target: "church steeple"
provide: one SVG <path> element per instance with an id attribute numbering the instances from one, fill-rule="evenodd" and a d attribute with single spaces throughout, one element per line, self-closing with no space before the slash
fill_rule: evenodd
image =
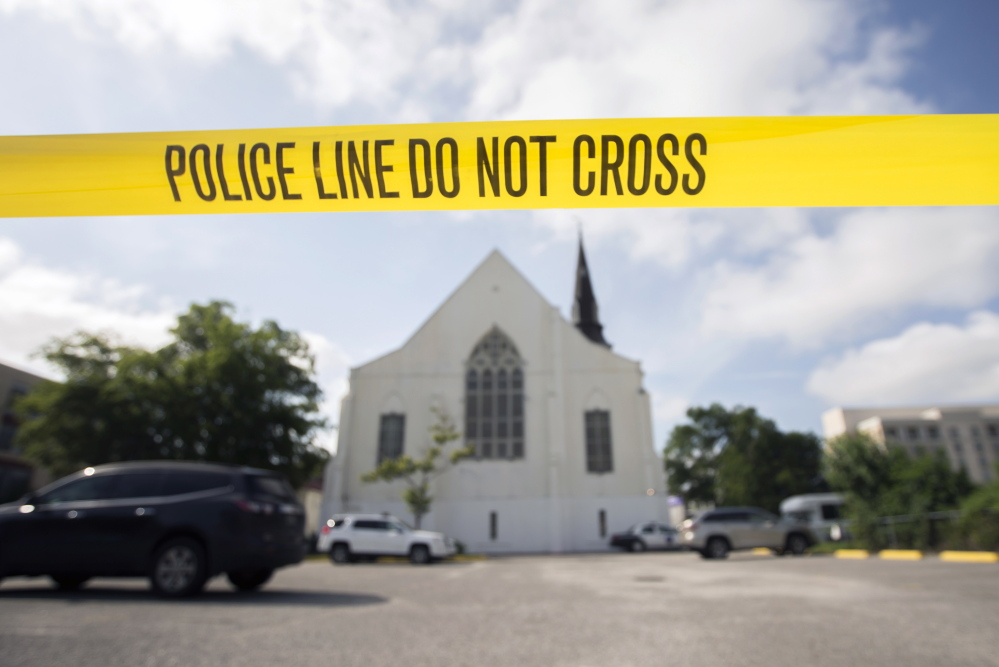
<path id="1" fill-rule="evenodd" d="M 573 323 L 587 338 L 596 343 L 609 347 L 611 346 L 604 338 L 602 332 L 602 326 L 599 321 L 598 309 L 590 278 L 583 245 L 582 234 L 580 229 L 574 301 L 572 311 Z"/>

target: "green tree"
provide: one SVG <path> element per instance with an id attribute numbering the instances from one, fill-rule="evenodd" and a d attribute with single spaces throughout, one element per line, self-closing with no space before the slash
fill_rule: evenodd
<path id="1" fill-rule="evenodd" d="M 960 531 L 967 547 L 992 551 L 999 550 L 999 480 L 995 480 L 990 483 L 981 487 L 968 496 L 961 504 L 962 514 L 959 526 Z M 996 470 L 999 474 L 999 465 Z"/>
<path id="2" fill-rule="evenodd" d="M 664 451 L 665 464 L 670 489 L 684 496 L 687 501 L 731 505 L 754 505 L 777 512 L 781 500 L 791 495 L 819 490 L 821 458 L 821 445 L 815 435 L 795 432 L 781 432 L 773 421 L 760 416 L 754 408 L 737 407 L 729 411 L 717 403 L 706 408 L 694 407 L 686 412 L 692 423 L 675 427 Z"/>
<path id="3" fill-rule="evenodd" d="M 434 499 L 431 493 L 431 483 L 461 460 L 474 454 L 474 446 L 445 452 L 449 444 L 462 438 L 450 416 L 445 410 L 434 408 L 433 412 L 437 421 L 429 428 L 432 444 L 425 449 L 420 458 L 415 459 L 405 454 L 399 457 L 382 461 L 376 469 L 362 475 L 361 480 L 369 484 L 379 481 L 390 482 L 403 479 L 406 486 L 402 493 L 402 497 L 413 516 L 415 527 L 419 530 L 424 516 L 429 513 Z"/>
<path id="4" fill-rule="evenodd" d="M 268 320 L 258 328 L 233 320 L 233 306 L 222 301 L 192 306 L 171 331 L 173 341 L 158 350 L 151 351 L 115 344 L 108 335 L 81 332 L 65 339 L 55 340 L 43 349 L 43 355 L 66 375 L 65 383 L 41 383 L 17 404 L 24 421 L 16 442 L 28 456 L 59 475 L 100 463 L 147 459 L 204 460 L 273 469 L 284 473 L 297 487 L 318 471 L 329 455 L 313 441 L 326 422 L 317 412 L 321 391 L 313 379 L 314 360 L 304 339 Z"/>
<path id="5" fill-rule="evenodd" d="M 932 548 L 946 540 L 945 526 L 932 521 L 926 514 L 933 512 L 955 510 L 972 491 L 973 486 L 964 470 L 953 470 L 942 450 L 912 459 L 902 448 L 881 445 L 864 434 L 846 434 L 829 442 L 825 466 L 827 479 L 831 487 L 845 494 L 847 501 L 846 516 L 853 521 L 851 530 L 856 540 L 869 548 L 878 549 L 887 546 L 908 546 L 914 548 Z M 910 517 L 899 523 L 883 524 L 882 518 Z"/>

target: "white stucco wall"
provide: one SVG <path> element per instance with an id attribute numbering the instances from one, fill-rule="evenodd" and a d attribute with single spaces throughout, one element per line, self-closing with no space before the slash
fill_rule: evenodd
<path id="1" fill-rule="evenodd" d="M 663 467 L 653 448 L 649 396 L 643 391 L 640 365 L 588 340 L 536 291 L 498 252 L 493 252 L 401 348 L 352 371 L 349 394 L 342 405 L 338 452 L 326 471 L 325 515 L 346 511 L 389 511 L 407 520 L 411 518 L 400 498 L 403 483 L 362 484 L 359 477 L 376 466 L 380 414 L 400 411 L 406 415 L 404 451 L 417 456 L 428 444 L 433 405 L 445 408 L 460 426 L 463 420 L 465 363 L 478 341 L 496 325 L 514 342 L 524 362 L 525 458 L 516 460 L 465 460 L 435 483 L 433 512 L 424 519 L 424 527 L 442 531 L 466 543 L 470 550 L 484 552 L 584 551 L 606 548 L 607 537 L 599 537 L 598 512 L 606 511 L 608 534 L 644 519 L 668 520 Z M 584 411 L 596 408 L 610 410 L 614 471 L 603 474 L 586 473 Z M 498 513 L 498 539 L 489 539 L 489 513 Z"/>

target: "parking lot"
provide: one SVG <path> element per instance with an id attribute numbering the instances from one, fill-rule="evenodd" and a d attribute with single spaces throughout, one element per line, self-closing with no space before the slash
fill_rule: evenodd
<path id="1" fill-rule="evenodd" d="M 999 566 L 922 561 L 918 562 L 842 561 L 827 557 L 782 558 L 737 554 L 725 561 L 704 561 L 692 554 L 648 553 L 515 557 L 417 567 L 404 564 L 361 564 L 335 567 L 321 560 L 281 571 L 259 594 L 236 594 L 223 579 L 215 579 L 201 597 L 176 603 L 153 598 L 142 580 L 94 580 L 78 593 L 58 592 L 44 579 L 9 579 L 0 584 L 0 665 L 43 665 L 240 665 L 328 664 L 337 665 L 677 665 L 692 666 L 767 665 L 866 665 L 999 665 L 995 631 L 999 610 Z"/>

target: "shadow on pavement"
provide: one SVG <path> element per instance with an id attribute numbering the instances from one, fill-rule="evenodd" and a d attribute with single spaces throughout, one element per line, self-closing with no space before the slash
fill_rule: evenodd
<path id="1" fill-rule="evenodd" d="M 207 590 L 195 597 L 177 600 L 163 600 L 147 589 L 118 587 L 97 582 L 86 585 L 78 591 L 61 591 L 44 581 L 16 587 L 0 587 L 0 601 L 19 599 L 46 600 L 75 603 L 92 602 L 144 602 L 164 604 L 247 606 L 289 605 L 293 606 L 344 607 L 373 605 L 389 602 L 388 598 L 368 594 L 268 589 L 252 592 L 239 592 L 232 590 Z"/>

